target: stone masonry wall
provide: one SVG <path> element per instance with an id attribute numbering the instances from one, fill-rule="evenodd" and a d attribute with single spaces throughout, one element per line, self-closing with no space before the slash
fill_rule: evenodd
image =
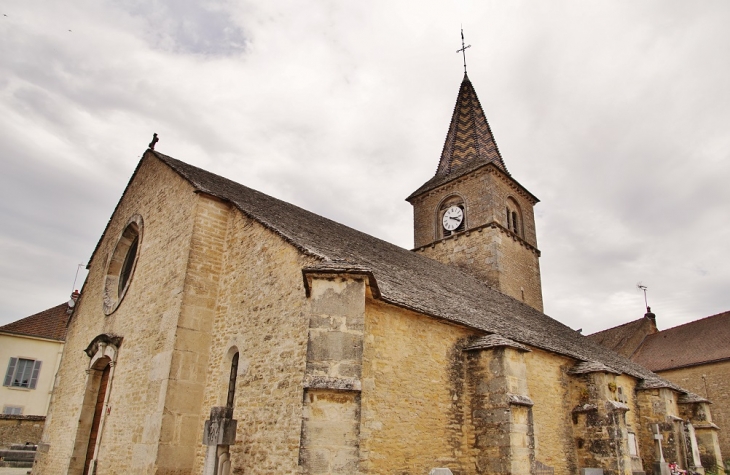
<path id="1" fill-rule="evenodd" d="M 523 350 L 509 347 L 473 349 L 467 352 L 467 386 L 472 398 L 467 420 L 474 432 L 474 444 L 470 447 L 471 457 L 477 474 L 506 475 L 530 473 L 535 462 L 534 419 L 527 381 L 527 372 Z"/>
<path id="2" fill-rule="evenodd" d="M 204 422 L 211 406 L 225 406 L 232 354 L 239 351 L 239 361 L 233 417 L 237 422 L 236 444 L 230 447 L 232 474 L 297 473 L 302 416 L 303 380 L 305 372 L 309 315 L 301 269 L 313 262 L 268 229 L 238 212 L 233 212 L 226 241 L 226 255 L 219 287 L 215 321 L 213 325 L 202 414 L 193 433 L 198 445 L 193 473 L 201 473 L 205 451 L 201 442 Z"/>
<path id="3" fill-rule="evenodd" d="M 529 248 L 508 230 L 495 225 L 454 235 L 422 248 L 417 251 L 431 258 L 454 266 L 486 283 L 496 289 L 541 311 L 543 307 L 539 261 L 539 257 L 536 251 Z"/>
<path id="4" fill-rule="evenodd" d="M 677 394 L 672 390 L 665 388 L 659 389 L 646 389 L 637 391 L 637 403 L 639 415 L 639 437 L 643 467 L 647 474 L 654 475 L 654 464 L 657 460 L 656 456 L 654 436 L 651 428 L 656 424 L 661 432 L 663 453 L 666 462 L 683 462 L 683 452 L 681 434 L 678 429 L 679 411 L 677 404 Z"/>
<path id="5" fill-rule="evenodd" d="M 350 475 L 358 472 L 359 460 L 359 437 L 361 406 L 360 401 L 366 285 L 366 278 L 360 275 L 336 275 L 316 274 L 307 276 L 310 289 L 309 333 L 305 381 L 304 410 L 299 457 L 300 469 L 307 474 L 335 474 Z"/>
<path id="6" fill-rule="evenodd" d="M 95 255 L 81 296 L 70 324 L 65 347 L 35 469 L 35 473 L 52 474 L 66 473 L 74 444 L 74 437 L 85 390 L 89 358 L 83 351 L 93 338 L 102 333 L 112 333 L 123 337 L 109 399 L 110 405 L 102 436 L 99 458 L 99 473 L 153 473 L 157 453 L 161 421 L 173 344 L 178 318 L 192 228 L 193 212 L 197 198 L 191 186 L 166 166 L 153 158 L 145 158 L 136 177 L 121 200 Z M 140 213 L 144 221 L 139 259 L 125 298 L 113 314 L 105 316 L 102 310 L 106 262 L 130 217 Z"/>
<path id="7" fill-rule="evenodd" d="M 196 448 L 200 445 L 199 421 L 210 412 L 202 404 L 207 380 L 211 347 L 213 324 L 218 303 L 217 299 L 226 245 L 229 217 L 234 212 L 228 204 L 202 193 L 198 193 L 183 291 L 183 299 L 174 339 L 174 348 L 170 357 L 170 367 L 164 409 L 151 415 L 156 418 L 161 418 L 160 437 L 156 463 L 158 475 L 184 473 L 189 473 L 193 466 Z"/>
<path id="8" fill-rule="evenodd" d="M 488 166 L 474 173 L 448 183 L 413 200 L 415 248 L 426 256 L 457 267 L 497 289 L 542 311 L 543 307 L 540 272 L 533 207 L 535 202 L 517 186 L 514 181 L 492 167 Z M 464 200 L 466 231 L 450 236 L 442 237 L 439 209 L 443 200 L 455 195 Z M 511 199 L 519 205 L 522 223 L 518 234 L 509 230 L 505 209 Z"/>
<path id="9" fill-rule="evenodd" d="M 449 196 L 457 195 L 463 198 L 466 207 L 465 212 L 466 230 L 494 222 L 507 229 L 505 208 L 509 197 L 517 201 L 520 207 L 523 221 L 523 239 L 533 247 L 537 247 L 536 233 L 533 208 L 534 204 L 533 199 L 524 194 L 511 178 L 505 176 L 493 166 L 487 166 L 471 174 L 459 178 L 420 196 L 412 201 L 414 209 L 414 247 L 418 248 L 431 243 L 441 238 L 441 223 L 437 215 L 440 203 Z"/>
<path id="10" fill-rule="evenodd" d="M 0 417 L 0 448 L 9 448 L 11 444 L 38 444 L 41 438 L 45 419 L 45 416 L 2 415 Z"/>
<path id="11" fill-rule="evenodd" d="M 524 355 L 527 369 L 527 381 L 530 397 L 534 403 L 532 408 L 534 422 L 535 460 L 541 463 L 554 468 L 556 475 L 565 475 L 577 473 L 573 438 L 571 429 L 570 412 L 572 408 L 569 393 L 569 377 L 565 372 L 575 363 L 572 359 L 535 349 Z"/>
<path id="12" fill-rule="evenodd" d="M 707 398 L 712 402 L 711 409 L 713 422 L 720 427 L 719 438 L 721 452 L 725 460 L 730 460 L 730 360 L 714 363 L 659 372 L 661 376 L 696 394 Z"/>
<path id="13" fill-rule="evenodd" d="M 474 473 L 474 466 L 469 462 L 467 446 L 474 436 L 465 425 L 465 408 L 468 403 L 464 381 L 464 358 L 461 348 L 468 337 L 474 335 L 472 331 L 368 298 L 366 308 L 362 376 L 362 400 L 360 458 L 360 468 L 363 473 L 379 474 L 422 475 L 437 467 L 448 467 L 456 475 Z"/>

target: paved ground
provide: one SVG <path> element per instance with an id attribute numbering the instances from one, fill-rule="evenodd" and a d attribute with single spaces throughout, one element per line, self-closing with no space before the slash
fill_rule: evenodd
<path id="1" fill-rule="evenodd" d="M 0 475 L 26 475 L 30 470 L 30 468 L 18 468 L 0 467 Z"/>

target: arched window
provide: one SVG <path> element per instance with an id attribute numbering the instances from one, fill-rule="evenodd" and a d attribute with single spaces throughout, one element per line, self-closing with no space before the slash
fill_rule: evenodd
<path id="1" fill-rule="evenodd" d="M 521 237 L 524 237 L 524 230 L 521 210 L 519 205 L 515 199 L 508 196 L 505 210 L 506 214 L 505 216 L 506 220 L 506 228 Z"/>
<path id="2" fill-rule="evenodd" d="M 239 352 L 236 352 L 233 356 L 231 362 L 230 375 L 229 380 L 228 391 L 227 396 L 226 407 L 232 408 L 234 407 L 235 391 L 238 368 L 239 356 Z"/>

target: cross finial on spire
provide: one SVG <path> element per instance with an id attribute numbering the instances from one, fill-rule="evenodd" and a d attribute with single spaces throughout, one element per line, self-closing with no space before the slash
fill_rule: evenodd
<path id="1" fill-rule="evenodd" d="M 469 45 L 465 46 L 463 30 L 463 26 L 461 29 L 462 48 L 456 51 L 457 53 L 462 52 L 463 56 L 464 68 L 465 75 L 467 71 L 466 66 L 465 51 L 466 49 L 471 47 L 471 45 Z"/>

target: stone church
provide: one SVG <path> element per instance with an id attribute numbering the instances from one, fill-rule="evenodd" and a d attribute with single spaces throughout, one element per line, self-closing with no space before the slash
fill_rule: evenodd
<path id="1" fill-rule="evenodd" d="M 435 176 L 407 198 L 414 208 L 415 250 L 401 248 L 150 149 L 143 155 L 90 259 L 89 274 L 68 326 L 67 341 L 34 470 L 35 474 L 439 474 L 604 474 L 665 473 L 669 461 L 702 472 L 695 422 L 711 420 L 709 402 L 592 341 L 544 314 L 533 206 L 539 201 L 508 172 L 471 82 L 464 75 Z"/>

